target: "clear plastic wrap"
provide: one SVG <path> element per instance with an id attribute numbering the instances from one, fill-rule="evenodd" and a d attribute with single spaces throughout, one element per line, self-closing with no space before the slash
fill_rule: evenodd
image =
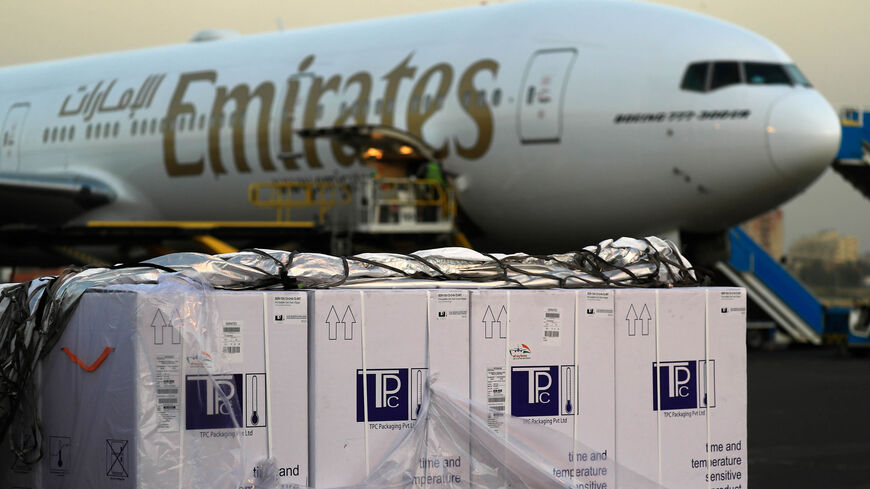
<path id="1" fill-rule="evenodd" d="M 290 372 L 307 380 L 306 337 L 289 337 L 286 329 L 271 338 L 271 344 L 295 347 L 270 353 L 269 321 L 292 320 L 306 332 L 320 323 L 349 332 L 361 318 L 342 309 L 319 319 L 277 309 L 269 294 L 315 298 L 317 288 L 378 289 L 390 288 L 451 289 L 640 287 L 672 287 L 698 284 L 693 270 L 673 244 L 653 237 L 641 240 L 621 238 L 576 252 L 544 256 L 485 254 L 461 248 L 425 250 L 409 255 L 382 253 L 340 257 L 311 253 L 256 250 L 217 256 L 188 253 L 166 255 L 141 264 L 75 271 L 1 289 L 0 354 L 3 358 L 0 391 L 0 432 L 10 450 L 0 449 L 0 468 L 13 484 L 27 484 L 28 470 L 11 470 L 15 466 L 38 466 L 46 489 L 71 487 L 210 488 L 304 487 L 307 473 L 298 469 L 302 451 L 308 450 L 307 432 L 288 446 L 287 426 L 307 426 L 307 394 L 295 398 L 291 411 L 272 412 L 273 393 L 265 390 L 267 375 L 272 388 L 296 381 L 275 372 Z M 614 487 L 658 488 L 657 484 L 619 465 L 613 453 L 595 452 L 576 431 L 574 437 L 498 411 L 440 387 L 437 379 L 426 393 L 415 423 L 380 462 L 366 459 L 368 477 L 349 487 L 372 488 L 395 487 L 576 487 L 587 489 Z M 100 460 L 101 466 L 88 472 L 72 471 L 75 462 Z M 503 319 L 497 309 L 480 323 L 491 329 Z M 239 320 L 241 311 L 258 311 L 260 319 Z M 293 303 L 305 311 L 308 298 Z M 558 454 L 543 449 L 555 446 L 565 448 Z M 243 349 L 241 331 L 251 336 Z M 307 382 L 293 388 L 307 393 Z M 256 420 L 270 418 L 268 427 Z"/>
<path id="2" fill-rule="evenodd" d="M 541 489 L 605 489 L 619 481 L 620 486 L 641 489 L 660 489 L 661 485 L 617 463 L 613 458 L 579 441 L 553 430 L 526 422 L 519 418 L 507 417 L 499 432 L 490 428 L 487 422 L 495 414 L 484 404 L 471 402 L 468 398 L 440 387 L 437 378 L 427 385 L 419 418 L 413 428 L 397 441 L 384 459 L 377 463 L 368 477 L 346 489 L 377 489 L 433 486 L 441 488 L 464 489 L 530 488 Z M 250 473 L 243 487 L 270 489 L 281 487 L 304 489 L 301 485 L 282 486 L 278 483 L 277 470 L 278 462 L 266 458 L 257 464 L 257 477 Z M 561 461 L 542 456 L 536 448 L 554 444 L 569 447 Z M 452 460 L 468 461 L 468 465 L 450 464 Z M 598 458 L 589 460 L 595 453 Z"/>

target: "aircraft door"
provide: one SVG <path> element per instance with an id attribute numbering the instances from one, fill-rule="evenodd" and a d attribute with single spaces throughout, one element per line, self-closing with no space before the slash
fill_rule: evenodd
<path id="1" fill-rule="evenodd" d="M 29 109 L 29 104 L 25 103 L 20 103 L 12 106 L 6 116 L 0 136 L 0 171 L 13 172 L 18 170 L 19 164 L 20 145 L 23 134 L 23 128 L 26 116 Z"/>
<path id="2" fill-rule="evenodd" d="M 567 79 L 571 67 L 577 55 L 577 50 L 573 48 L 539 50 L 534 53 L 527 66 L 519 99 L 519 136 L 522 144 L 539 143 L 558 143 L 561 137 L 562 127 L 562 108 Z"/>

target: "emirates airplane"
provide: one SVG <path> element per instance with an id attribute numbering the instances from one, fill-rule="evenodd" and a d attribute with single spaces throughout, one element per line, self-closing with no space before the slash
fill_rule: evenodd
<path id="1" fill-rule="evenodd" d="M 207 32 L 186 44 L 4 68 L 0 72 L 0 150 L 0 223 L 64 230 L 93 221 L 274 220 L 274 211 L 250 205 L 246 192 L 250 182 L 317 181 L 372 174 L 358 154 L 338 137 L 310 137 L 311 131 L 360 138 L 365 127 L 390 128 L 430 146 L 453 179 L 462 216 L 486 246 L 503 250 L 575 249 L 601 238 L 678 230 L 702 240 L 788 200 L 812 183 L 834 159 L 841 139 L 837 114 L 783 50 L 762 36 L 726 22 L 674 8 L 615 0 L 544 1 L 495 5 L 248 36 Z"/>

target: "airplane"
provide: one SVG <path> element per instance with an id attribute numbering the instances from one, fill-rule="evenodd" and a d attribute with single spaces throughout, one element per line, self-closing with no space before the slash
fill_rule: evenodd
<path id="1" fill-rule="evenodd" d="M 679 230 L 685 241 L 721 250 L 728 228 L 787 201 L 811 184 L 833 161 L 840 143 L 839 116 L 783 50 L 764 37 L 724 21 L 670 7 L 617 0 L 553 1 L 507 3 L 247 36 L 208 31 L 186 44 L 0 68 L 0 151 L 0 223 L 37 225 L 54 233 L 93 221 L 274 220 L 272 211 L 251 206 L 246 197 L 251 182 L 314 181 L 371 175 L 371 168 L 339 138 L 309 138 L 304 132 L 374 127 L 393 128 L 430 146 L 453 181 L 461 214 L 483 249 L 549 251 L 576 249 L 607 237 L 635 236 Z"/>

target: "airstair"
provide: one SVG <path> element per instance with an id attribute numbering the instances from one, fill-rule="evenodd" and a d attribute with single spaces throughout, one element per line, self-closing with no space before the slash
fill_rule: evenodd
<path id="1" fill-rule="evenodd" d="M 716 267 L 726 278 L 736 285 L 746 288 L 749 300 L 754 303 L 796 342 L 820 345 L 825 331 L 826 310 L 819 300 L 791 275 L 759 245 L 741 229 L 736 227 L 729 230 L 731 256 L 727 262 L 719 262 Z"/>
<path id="2" fill-rule="evenodd" d="M 837 172 L 867 198 L 870 198 L 870 123 L 865 123 L 870 117 L 870 111 L 852 107 L 841 110 L 842 141 L 840 149 L 832 168 Z"/>

